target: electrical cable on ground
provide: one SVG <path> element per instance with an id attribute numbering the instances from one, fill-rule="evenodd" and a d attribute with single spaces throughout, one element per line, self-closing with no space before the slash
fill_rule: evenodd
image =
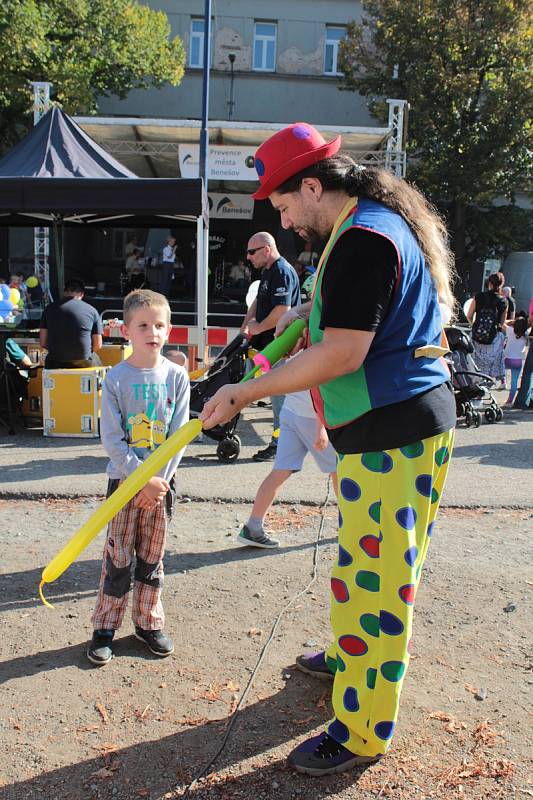
<path id="1" fill-rule="evenodd" d="M 212 766 L 217 760 L 223 751 L 230 736 L 233 726 L 253 684 L 255 678 L 261 666 L 267 651 L 276 633 L 278 627 L 284 615 L 295 602 L 306 593 L 316 580 L 318 571 L 318 561 L 319 547 L 322 537 L 325 521 L 325 512 L 329 501 L 331 485 L 331 478 L 329 478 L 325 500 L 321 506 L 321 518 L 314 546 L 311 578 L 305 587 L 295 594 L 279 613 L 274 622 L 269 636 L 262 649 L 244 690 L 232 716 L 219 748 L 215 754 L 190 783 L 183 792 L 182 797 L 187 797 L 202 777 L 207 774 Z"/>

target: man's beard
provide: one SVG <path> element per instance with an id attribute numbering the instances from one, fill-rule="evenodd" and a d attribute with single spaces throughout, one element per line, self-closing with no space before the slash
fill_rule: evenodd
<path id="1" fill-rule="evenodd" d="M 306 226 L 302 226 L 298 232 L 299 236 L 305 241 L 310 243 L 314 249 L 321 244 L 324 240 L 324 238 L 318 231 L 313 228 Z"/>
<path id="2" fill-rule="evenodd" d="M 321 251 L 327 239 L 327 237 L 315 229 L 310 227 L 302 227 L 299 232 L 299 234 L 304 241 L 309 242 L 314 250 Z M 302 231 L 305 234 L 302 237 Z"/>

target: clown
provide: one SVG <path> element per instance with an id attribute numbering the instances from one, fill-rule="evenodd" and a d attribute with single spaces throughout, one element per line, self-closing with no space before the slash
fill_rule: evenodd
<path id="1" fill-rule="evenodd" d="M 316 776 L 339 772 L 383 758 L 394 735 L 402 685 L 408 665 L 414 602 L 449 464 L 455 423 L 455 404 L 441 345 L 442 323 L 439 302 L 453 308 L 450 284 L 452 261 L 443 224 L 418 190 L 384 170 L 360 167 L 340 152 L 340 136 L 327 143 L 313 126 L 300 122 L 276 133 L 259 148 L 255 161 L 260 183 L 255 199 L 268 199 L 281 215 L 281 224 L 310 242 L 324 243 L 310 303 L 290 310 L 278 324 L 278 333 L 298 315 L 308 322 L 307 347 L 300 357 L 248 384 L 224 386 L 206 405 L 201 415 L 205 429 L 228 420 L 244 407 L 263 396 L 311 389 L 314 406 L 338 455 L 339 511 L 339 548 L 331 580 L 332 643 L 326 650 L 297 657 L 297 667 L 310 674 L 333 679 L 333 717 L 324 732 L 300 744 L 288 758 L 293 768 Z"/>

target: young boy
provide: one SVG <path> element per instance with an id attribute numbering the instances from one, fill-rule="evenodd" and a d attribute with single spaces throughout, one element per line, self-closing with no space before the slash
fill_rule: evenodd
<path id="1" fill-rule="evenodd" d="M 125 297 L 122 336 L 130 340 L 133 350 L 132 355 L 109 371 L 103 385 L 101 416 L 101 439 L 110 460 L 107 468 L 109 496 L 128 475 L 189 418 L 189 381 L 185 368 L 172 363 L 160 354 L 170 331 L 170 309 L 165 296 L 149 290 L 136 290 Z M 126 609 L 131 581 L 131 564 L 136 554 L 132 613 L 136 636 L 157 656 L 168 657 L 174 650 L 172 640 L 164 634 L 164 615 L 161 599 L 163 579 L 163 559 L 167 526 L 173 509 L 174 493 L 174 474 L 182 456 L 182 450 L 158 474 L 151 478 L 142 490 L 120 510 L 108 527 L 98 596 L 92 619 L 94 634 L 86 655 L 93 664 L 104 665 L 112 659 L 112 641 L 116 630 L 120 628 Z"/>
<path id="2" fill-rule="evenodd" d="M 277 540 L 268 536 L 264 529 L 264 519 L 278 492 L 283 484 L 293 473 L 301 470 L 305 458 L 308 453 L 312 454 L 320 470 L 331 475 L 335 493 L 337 493 L 336 454 L 328 439 L 326 431 L 315 413 L 309 391 L 300 391 L 286 396 L 280 416 L 280 430 L 275 460 L 272 470 L 262 483 L 257 492 L 250 518 L 238 534 L 237 539 L 242 544 L 268 549 L 278 548 L 279 544 Z"/>

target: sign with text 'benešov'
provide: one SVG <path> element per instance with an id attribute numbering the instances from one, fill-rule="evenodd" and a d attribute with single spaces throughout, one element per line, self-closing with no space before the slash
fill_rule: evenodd
<path id="1" fill-rule="evenodd" d="M 255 147 L 238 147 L 213 145 L 209 147 L 208 160 L 208 180 L 232 180 L 257 182 L 257 175 L 254 164 Z M 197 178 L 199 174 L 199 157 L 200 149 L 198 144 L 180 144 L 178 153 L 181 178 Z"/>
<path id="2" fill-rule="evenodd" d="M 209 214 L 210 219 L 252 219 L 254 211 L 254 201 L 251 195 L 231 193 L 226 194 L 208 192 Z"/>

